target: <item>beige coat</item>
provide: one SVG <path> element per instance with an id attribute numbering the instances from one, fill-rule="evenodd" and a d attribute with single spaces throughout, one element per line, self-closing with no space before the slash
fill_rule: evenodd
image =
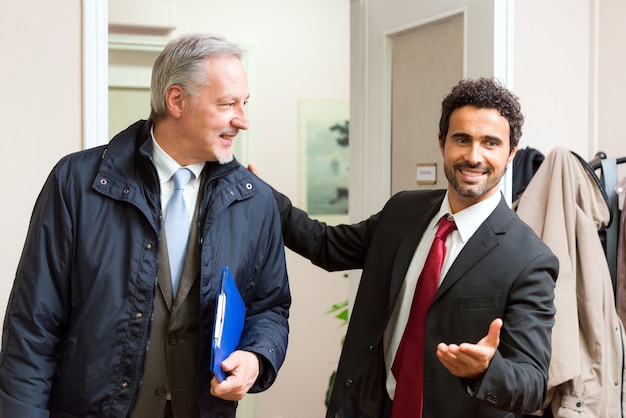
<path id="1" fill-rule="evenodd" d="M 555 303 L 557 310 L 552 338 L 552 358 L 549 369 L 548 395 L 543 408 L 551 408 L 554 417 L 569 417 L 612 418 L 622 416 L 623 372 L 623 345 L 625 334 L 615 306 L 612 284 L 603 249 L 597 231 L 610 220 L 609 210 L 592 176 L 569 150 L 559 147 L 549 153 L 517 203 L 517 214 L 534 230 L 559 258 L 560 270 L 555 289 Z"/>

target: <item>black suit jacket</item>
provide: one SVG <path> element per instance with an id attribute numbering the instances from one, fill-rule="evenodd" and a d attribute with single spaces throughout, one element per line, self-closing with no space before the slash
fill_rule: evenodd
<path id="1" fill-rule="evenodd" d="M 558 260 L 529 227 L 521 221 L 503 199 L 467 243 L 447 273 L 427 313 L 423 418 L 462 418 L 517 417 L 540 409 L 545 396 L 551 349 L 551 331 L 554 321 L 554 286 L 558 271 Z M 363 269 L 330 400 L 327 417 L 363 418 L 381 418 L 390 416 L 391 403 L 385 388 L 386 373 L 382 339 L 408 267 L 425 229 L 440 207 L 446 190 L 401 192 L 390 199 L 382 211 L 357 224 L 332 226 L 310 219 L 306 213 L 294 207 L 285 196 L 275 193 L 281 213 L 285 245 L 326 270 Z M 473 396 L 468 395 L 467 383 L 448 372 L 435 356 L 437 343 L 475 343 L 488 333 L 489 323 L 499 317 L 504 321 L 498 350 Z"/>
<path id="2" fill-rule="evenodd" d="M 551 332 L 554 321 L 554 285 L 558 272 L 558 260 L 529 227 L 521 221 L 503 199 L 467 243 L 447 273 L 428 311 L 426 329 L 424 376 L 424 418 L 463 418 L 516 417 L 539 410 L 546 394 L 551 345 Z M 409 265 L 425 229 L 440 207 L 446 190 L 401 192 L 390 199 L 381 212 L 358 224 L 332 226 L 310 219 L 306 213 L 294 207 L 285 196 L 275 193 L 281 212 L 285 245 L 326 270 L 363 269 L 326 417 L 379 418 L 390 416 L 391 404 L 385 388 L 386 373 L 382 339 Z M 473 396 L 468 395 L 467 382 L 454 376 L 440 363 L 435 354 L 438 343 L 475 343 L 486 335 L 490 324 L 496 317 L 504 320 L 497 352 Z"/>

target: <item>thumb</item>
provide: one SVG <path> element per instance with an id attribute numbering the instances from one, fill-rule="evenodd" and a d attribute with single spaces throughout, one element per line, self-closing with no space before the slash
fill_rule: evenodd
<path id="1" fill-rule="evenodd" d="M 492 321 L 489 327 L 489 331 L 487 336 L 484 341 L 484 345 L 490 346 L 495 349 L 498 347 L 500 339 L 500 331 L 503 325 L 502 319 L 498 318 Z"/>
<path id="2" fill-rule="evenodd" d="M 259 174 L 256 168 L 250 163 L 249 163 L 247 167 L 249 171 L 258 176 Z"/>

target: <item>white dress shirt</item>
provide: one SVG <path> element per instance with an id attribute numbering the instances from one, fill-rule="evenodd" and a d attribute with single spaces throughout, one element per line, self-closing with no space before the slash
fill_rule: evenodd
<path id="1" fill-rule="evenodd" d="M 153 158 L 157 171 L 159 179 L 161 191 L 161 206 L 164 220 L 166 213 L 167 205 L 173 193 L 173 175 L 181 166 L 160 147 L 156 141 L 151 131 L 153 146 Z M 204 167 L 204 162 L 184 166 L 194 174 L 184 189 L 183 193 L 190 223 L 191 224 L 197 201 L 200 184 L 200 175 Z"/>
<path id="2" fill-rule="evenodd" d="M 439 281 L 440 285 L 454 261 L 467 242 L 500 202 L 501 193 L 495 193 L 485 200 L 475 204 L 453 215 L 449 204 L 448 193 L 446 193 L 439 212 L 431 221 L 425 231 L 415 252 L 410 264 L 384 335 L 385 359 L 387 370 L 387 378 L 386 385 L 389 395 L 393 399 L 395 394 L 396 380 L 391 370 L 403 333 L 407 323 L 418 279 L 435 236 L 439 219 L 446 215 L 455 221 L 457 228 L 446 238 L 446 255 L 443 263 Z"/>

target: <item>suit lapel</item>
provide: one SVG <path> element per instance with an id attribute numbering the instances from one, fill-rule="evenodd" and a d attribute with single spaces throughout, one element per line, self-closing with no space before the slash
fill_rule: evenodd
<path id="1" fill-rule="evenodd" d="M 158 273 L 157 278 L 158 288 L 161 293 L 168 311 L 169 312 L 171 311 L 173 302 L 173 292 L 172 287 L 168 252 L 167 251 L 167 244 L 165 234 L 162 235 L 161 255 L 159 261 Z"/>
<path id="2" fill-rule="evenodd" d="M 502 198 L 499 204 L 473 235 L 459 254 L 444 278 L 435 296 L 435 300 L 444 293 L 459 280 L 476 264 L 490 252 L 499 245 L 499 241 L 498 236 L 506 233 L 506 229 L 513 215 L 513 211 Z"/>
<path id="3" fill-rule="evenodd" d="M 441 205 L 444 195 L 440 195 L 426 202 L 422 205 L 417 204 L 415 210 L 409 218 L 404 224 L 405 230 L 400 242 L 394 261 L 391 275 L 390 292 L 390 306 L 394 305 L 396 299 L 406 275 L 408 268 L 426 228 L 439 209 Z"/>

